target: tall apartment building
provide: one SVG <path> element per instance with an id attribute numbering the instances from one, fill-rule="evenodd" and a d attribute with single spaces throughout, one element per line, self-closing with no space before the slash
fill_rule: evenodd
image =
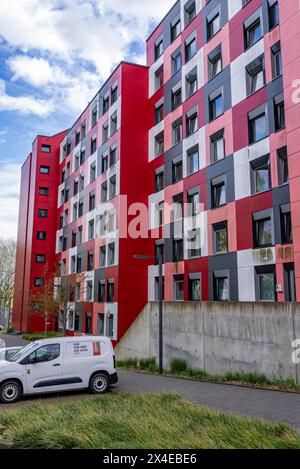
<path id="1" fill-rule="evenodd" d="M 300 298 L 299 229 L 299 120 L 296 116 L 298 106 L 294 88 L 300 56 L 299 1 L 278 0 L 233 0 L 190 1 L 182 0 L 177 2 L 147 41 L 147 63 L 149 67 L 149 97 L 152 108 L 152 127 L 149 133 L 149 161 L 156 175 L 156 191 L 149 198 L 149 204 L 156 204 L 158 213 L 151 218 L 151 231 L 162 225 L 162 239 L 156 241 L 156 252 L 164 252 L 165 300 L 293 301 Z M 157 298 L 157 266 L 149 268 L 149 300 Z M 167 208 L 172 202 L 178 205 L 171 215 Z M 164 239 L 164 231 L 172 234 Z"/>
<path id="2" fill-rule="evenodd" d="M 300 16 L 298 0 L 178 0 L 147 40 L 147 67 L 121 63 L 62 140 L 56 162 L 58 175 L 55 213 L 51 219 L 56 231 L 56 246 L 50 249 L 61 269 L 61 281 L 71 285 L 69 302 L 73 313 L 68 325 L 69 331 L 108 335 L 118 341 L 147 302 L 158 298 L 158 266 L 152 261 L 136 261 L 133 254 L 164 255 L 164 299 L 180 301 L 297 301 L 300 297 L 300 162 L 300 123 L 299 118 L 300 80 L 297 76 L 300 63 Z M 133 204 L 148 204 L 149 216 L 144 237 L 129 236 L 127 230 L 139 210 Z M 30 224 L 20 216 L 17 266 L 24 263 L 24 237 Z M 39 279 L 34 272 L 36 259 L 32 254 L 22 278 L 17 268 L 16 283 L 27 283 L 22 290 L 29 290 L 27 278 Z M 18 296 L 14 306 L 14 326 L 23 330 L 27 328 L 25 310 Z M 20 214 L 29 195 L 28 162 L 23 166 Z M 28 250 L 43 255 L 35 250 L 31 228 L 26 244 Z M 33 322 L 31 329 L 40 326 Z"/>
<path id="3" fill-rule="evenodd" d="M 32 150 L 22 167 L 21 176 L 21 183 L 16 261 L 16 267 L 14 293 L 12 325 L 16 330 L 29 331 L 37 331 L 45 329 L 43 316 L 35 314 L 32 310 L 31 294 L 36 288 L 40 288 L 45 283 L 45 265 L 48 264 L 48 275 L 55 270 L 56 219 L 57 209 L 58 165 L 61 141 L 66 132 L 62 132 L 52 137 L 38 136 L 33 143 Z"/>

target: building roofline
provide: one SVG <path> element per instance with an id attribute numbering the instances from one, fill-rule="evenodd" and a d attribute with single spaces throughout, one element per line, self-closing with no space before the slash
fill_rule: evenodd
<path id="1" fill-rule="evenodd" d="M 83 114 L 85 113 L 89 106 L 94 100 L 102 89 L 112 77 L 117 70 L 123 65 L 127 65 L 144 68 L 148 69 L 150 68 L 146 65 L 139 64 L 128 61 L 122 61 L 114 68 L 109 76 L 97 91 L 96 93 L 78 117 L 74 122 L 73 124 L 68 130 L 67 136 L 76 123 L 80 120 Z"/>
<path id="2" fill-rule="evenodd" d="M 23 168 L 31 157 L 32 157 L 32 153 L 30 153 L 27 157 L 26 159 L 21 166 L 21 171 Z"/>
<path id="3" fill-rule="evenodd" d="M 175 6 L 179 1 L 180 0 L 176 0 L 176 1 L 172 6 L 161 20 L 157 25 L 155 28 L 146 39 L 146 43 L 148 42 L 153 35 L 157 30 L 162 23 L 163 23 L 167 16 L 168 16 Z"/>
<path id="4" fill-rule="evenodd" d="M 33 145 L 38 138 L 53 138 L 57 136 L 62 133 L 67 132 L 71 129 L 70 128 L 66 128 L 68 129 L 65 129 L 61 131 L 56 133 L 57 134 L 49 135 L 37 134 L 37 135 L 33 141 L 32 144 Z"/>

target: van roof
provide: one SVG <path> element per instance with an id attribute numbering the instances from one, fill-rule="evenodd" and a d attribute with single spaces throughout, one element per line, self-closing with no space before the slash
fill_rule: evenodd
<path id="1" fill-rule="evenodd" d="M 35 341 L 39 343 L 61 342 L 68 341 L 72 342 L 77 341 L 75 342 L 87 341 L 91 341 L 100 340 L 109 341 L 111 340 L 107 337 L 103 336 L 71 336 L 67 337 L 55 337 L 47 339 L 42 339 Z"/>

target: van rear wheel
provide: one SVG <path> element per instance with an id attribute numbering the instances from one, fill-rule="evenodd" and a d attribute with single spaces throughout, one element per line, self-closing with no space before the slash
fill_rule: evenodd
<path id="1" fill-rule="evenodd" d="M 18 382 L 11 380 L 13 381 L 8 381 L 1 385 L 0 388 L 0 401 L 6 404 L 10 404 L 15 402 L 18 401 L 21 395 L 21 388 Z"/>
<path id="2" fill-rule="evenodd" d="M 109 387 L 109 379 L 106 374 L 102 373 L 97 373 L 91 378 L 90 383 L 90 389 L 92 393 L 97 394 L 102 394 L 107 392 Z"/>

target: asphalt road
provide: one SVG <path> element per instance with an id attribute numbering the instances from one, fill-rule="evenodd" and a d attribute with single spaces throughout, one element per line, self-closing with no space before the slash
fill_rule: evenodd
<path id="1" fill-rule="evenodd" d="M 277 422 L 286 422 L 295 428 L 300 429 L 300 394 L 263 390 L 237 386 L 202 382 L 155 375 L 150 375 L 136 372 L 119 370 L 119 383 L 112 388 L 112 392 L 142 393 L 155 392 L 164 392 L 180 394 L 199 405 L 211 407 L 223 411 L 230 411 L 240 415 L 255 417 L 262 417 L 270 421 Z M 76 401 L 84 399 L 88 399 L 92 396 L 87 392 L 72 392 L 72 393 L 44 395 L 42 398 L 40 396 L 28 397 L 16 404 L 9 406 L 0 405 L 0 411 L 7 410 L 26 405 L 31 402 L 51 403 L 52 404 L 69 401 Z M 10 345 L 17 345 L 16 336 L 10 336 Z"/>

